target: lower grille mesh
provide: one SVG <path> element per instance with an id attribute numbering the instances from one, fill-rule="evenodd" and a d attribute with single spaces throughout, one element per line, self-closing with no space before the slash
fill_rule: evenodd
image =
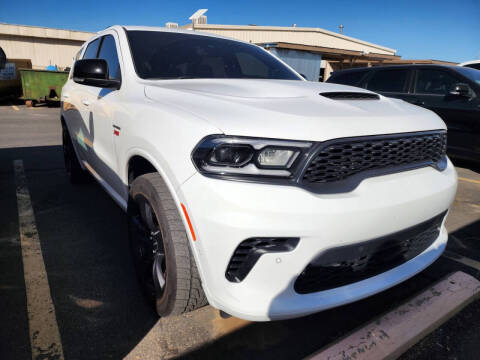
<path id="1" fill-rule="evenodd" d="M 228 265 L 225 276 L 230 282 L 240 282 L 245 278 L 261 256 L 267 253 L 275 253 L 292 251 L 297 245 L 299 241 L 299 238 L 250 238 L 241 242 L 234 252 Z"/>
<path id="2" fill-rule="evenodd" d="M 309 264 L 296 280 L 294 287 L 296 293 L 305 294 L 330 289 L 357 282 L 390 270 L 412 259 L 421 253 L 431 245 L 439 235 L 440 228 L 445 212 L 427 221 L 402 231 L 377 239 L 351 245 L 329 249 L 322 253 Z"/>

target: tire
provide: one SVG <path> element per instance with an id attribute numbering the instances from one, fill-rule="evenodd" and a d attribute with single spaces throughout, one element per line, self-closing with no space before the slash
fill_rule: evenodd
<path id="1" fill-rule="evenodd" d="M 86 171 L 82 169 L 75 152 L 71 138 L 67 128 L 62 121 L 62 146 L 63 150 L 65 167 L 67 176 L 72 184 L 77 184 L 86 182 L 88 178 L 88 175 Z"/>
<path id="2" fill-rule="evenodd" d="M 141 288 L 147 299 L 155 308 L 158 315 L 162 317 L 172 315 L 176 315 L 194 310 L 207 304 L 207 300 L 202 287 L 201 282 L 182 219 L 175 203 L 168 189 L 161 176 L 157 173 L 150 173 L 137 177 L 132 183 L 130 189 L 130 198 L 128 206 L 128 215 L 129 235 L 134 266 Z"/>

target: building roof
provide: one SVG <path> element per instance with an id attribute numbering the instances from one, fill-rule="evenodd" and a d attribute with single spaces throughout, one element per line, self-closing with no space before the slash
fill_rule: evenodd
<path id="1" fill-rule="evenodd" d="M 345 35 L 329 31 L 319 28 L 295 27 L 267 26 L 239 25 L 199 24 L 189 24 L 181 28 L 190 29 L 211 34 L 213 33 L 221 36 L 235 38 L 239 40 L 251 41 L 250 36 L 238 36 L 238 32 L 251 33 L 255 33 L 257 38 L 267 40 L 265 41 L 252 41 L 257 43 L 276 41 L 282 41 L 304 45 L 321 46 L 354 50 L 360 51 L 366 49 L 372 52 L 377 52 L 391 55 L 395 55 L 396 50 L 350 37 Z M 86 41 L 95 34 L 90 32 L 50 28 L 37 26 L 23 25 L 0 23 L 0 34 L 27 37 L 60 39 L 64 40 L 81 41 Z M 128 29 L 143 29 L 169 31 L 173 30 L 160 27 L 140 27 L 129 26 Z"/>
<path id="2" fill-rule="evenodd" d="M 357 50 L 364 47 L 376 49 L 381 53 L 387 53 L 395 56 L 396 50 L 380 45 L 361 40 L 341 34 L 319 28 L 303 27 L 260 26 L 254 25 L 232 25 L 210 24 L 188 24 L 181 27 L 184 28 L 192 28 L 196 30 L 227 34 L 251 33 L 263 32 L 264 33 L 272 33 L 295 34 L 295 37 L 303 40 L 299 41 L 287 41 L 307 45 L 326 45 L 325 40 L 329 39 L 328 43 L 334 42 L 344 44 L 352 44 L 351 48 Z"/>
<path id="3" fill-rule="evenodd" d="M 348 58 L 363 59 L 369 61 L 383 61 L 387 60 L 394 61 L 400 61 L 400 56 L 394 55 L 376 53 L 354 50 L 331 48 L 319 46 L 314 46 L 281 42 L 271 43 L 262 44 L 265 48 L 274 47 L 284 49 L 290 49 L 294 50 L 307 51 L 315 53 L 321 53 L 323 58 L 334 59 L 343 59 Z"/>
<path id="4" fill-rule="evenodd" d="M 417 64 L 421 64 L 440 65 L 448 65 L 455 66 L 459 63 L 453 62 L 440 60 L 430 59 L 398 59 L 394 60 L 388 60 L 384 61 L 384 64 L 402 65 Z"/>
<path id="5" fill-rule="evenodd" d="M 77 41 L 85 41 L 94 35 L 94 33 L 81 31 L 59 29 L 35 26 L 23 25 L 0 23 L 0 34 L 8 35 L 25 37 L 44 38 L 57 39 Z"/>

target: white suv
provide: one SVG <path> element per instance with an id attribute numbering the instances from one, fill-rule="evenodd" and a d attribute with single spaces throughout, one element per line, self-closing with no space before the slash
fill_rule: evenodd
<path id="1" fill-rule="evenodd" d="M 432 263 L 443 252 L 448 238 L 443 222 L 456 193 L 457 179 L 454 168 L 446 155 L 446 126 L 435 113 L 399 100 L 387 98 L 359 88 L 305 81 L 297 72 L 256 45 L 206 34 L 158 28 L 114 26 L 98 33 L 82 47 L 63 91 L 61 117 L 66 168 L 72 182 L 82 181 L 86 169 L 127 213 L 134 262 L 140 283 L 161 317 L 192 310 L 207 303 L 232 315 L 251 320 L 270 320 L 301 316 L 364 298 L 404 281 Z"/>

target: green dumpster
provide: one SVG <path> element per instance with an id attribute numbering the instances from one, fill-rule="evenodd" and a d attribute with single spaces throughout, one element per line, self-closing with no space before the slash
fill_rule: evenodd
<path id="1" fill-rule="evenodd" d="M 27 106 L 30 106 L 37 102 L 43 101 L 48 102 L 56 102 L 60 101 L 62 87 L 63 87 L 68 78 L 68 72 L 28 69 L 20 69 L 21 78 L 23 93 L 23 98 L 26 102 Z"/>

